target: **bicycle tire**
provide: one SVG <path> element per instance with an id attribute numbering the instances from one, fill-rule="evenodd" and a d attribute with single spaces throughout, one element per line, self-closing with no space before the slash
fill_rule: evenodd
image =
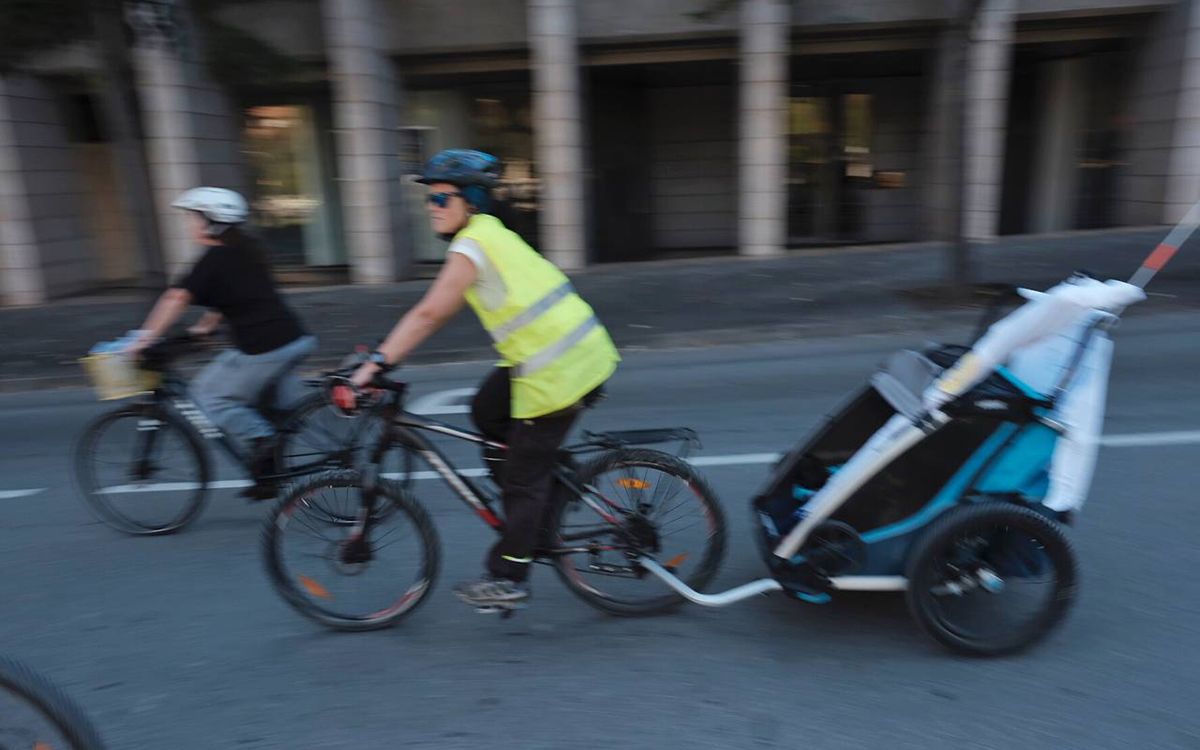
<path id="1" fill-rule="evenodd" d="M 375 630 L 393 626 L 416 610 L 428 597 L 436 582 L 440 564 L 440 547 L 435 528 L 425 508 L 399 486 L 386 481 L 380 483 L 380 492 L 393 506 L 394 511 L 383 515 L 390 520 L 397 511 L 407 516 L 420 538 L 423 563 L 415 586 L 406 591 L 397 605 L 364 616 L 346 617 L 319 605 L 297 584 L 282 558 L 281 547 L 287 524 L 299 503 L 316 490 L 324 488 L 345 488 L 362 490 L 362 475 L 357 471 L 339 470 L 313 476 L 293 488 L 278 504 L 265 523 L 262 538 L 262 550 L 264 565 L 273 587 L 291 607 L 302 615 L 331 629 L 351 632 Z"/>
<path id="2" fill-rule="evenodd" d="M 57 729 L 70 744 L 72 750 L 104 750 L 104 744 L 93 724 L 79 705 L 52 682 L 19 661 L 6 657 L 0 657 L 0 689 L 18 696 L 23 702 L 36 710 Z M 35 747 L 49 746 L 38 742 Z"/>
<path id="3" fill-rule="evenodd" d="M 989 502 L 957 508 L 946 513 L 925 532 L 911 550 L 905 572 L 909 581 L 906 596 L 910 611 L 924 632 L 950 650 L 970 656 L 996 656 L 1018 652 L 1029 647 L 1046 636 L 1061 623 L 1077 594 L 1078 575 L 1072 546 L 1059 526 L 1031 509 L 1005 502 Z M 998 526 L 1017 529 L 1034 536 L 1055 569 L 1055 586 L 1046 608 L 1028 624 L 992 641 L 972 640 L 939 619 L 934 611 L 932 586 L 940 574 L 935 563 L 943 548 L 959 535 Z"/>
<path id="4" fill-rule="evenodd" d="M 724 555 L 726 540 L 726 522 L 720 503 L 709 485 L 691 465 L 671 454 L 649 449 L 618 449 L 605 454 L 584 465 L 578 472 L 579 481 L 585 485 L 594 484 L 600 475 L 624 467 L 641 467 L 659 471 L 683 481 L 697 498 L 710 524 L 708 543 L 698 565 L 684 580 L 692 588 L 699 590 L 711 582 L 718 570 Z M 623 616 L 649 615 L 670 611 L 684 602 L 684 597 L 673 591 L 643 599 L 625 600 L 607 594 L 583 582 L 578 570 L 567 556 L 558 556 L 553 561 L 555 570 L 569 590 L 593 607 L 606 613 Z M 556 504 L 550 515 L 553 531 L 552 544 L 561 545 L 561 532 L 565 514 L 578 499 L 568 493 L 557 493 Z"/>
<path id="5" fill-rule="evenodd" d="M 190 425 L 157 404 L 142 404 L 124 407 L 99 416 L 87 425 L 81 435 L 76 446 L 74 463 L 76 484 L 84 499 L 97 518 L 114 529 L 132 535 L 151 536 L 175 533 L 190 524 L 201 513 L 207 500 L 209 476 L 209 457 L 201 439 Z M 88 460 L 95 452 L 96 443 L 108 427 L 122 419 L 154 420 L 180 433 L 196 464 L 196 487 L 178 514 L 165 523 L 141 523 L 118 511 L 96 489 L 94 471 Z"/>

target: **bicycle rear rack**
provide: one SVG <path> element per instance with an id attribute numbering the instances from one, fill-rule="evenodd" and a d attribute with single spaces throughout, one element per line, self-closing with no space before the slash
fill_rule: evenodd
<path id="1" fill-rule="evenodd" d="M 679 441 L 681 443 L 679 451 L 680 457 L 686 459 L 692 450 L 702 447 L 697 433 L 689 428 L 658 428 L 600 432 L 582 431 L 583 443 L 569 448 L 574 452 L 578 449 L 586 450 L 603 449 L 617 449 L 631 446 L 646 445 Z"/>

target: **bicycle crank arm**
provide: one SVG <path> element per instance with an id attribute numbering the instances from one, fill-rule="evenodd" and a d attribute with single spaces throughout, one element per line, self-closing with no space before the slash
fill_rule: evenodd
<path id="1" fill-rule="evenodd" d="M 782 585 L 774 579 L 759 579 L 718 594 L 703 594 L 696 591 L 655 561 L 646 557 L 639 557 L 637 561 L 640 566 L 661 580 L 681 595 L 693 603 L 709 607 L 720 607 L 727 606 L 752 597 L 783 589 Z"/>
<path id="2" fill-rule="evenodd" d="M 602 574 L 620 577 L 636 578 L 640 578 L 639 570 L 632 566 L 623 566 L 604 563 L 589 563 L 588 569 Z"/>

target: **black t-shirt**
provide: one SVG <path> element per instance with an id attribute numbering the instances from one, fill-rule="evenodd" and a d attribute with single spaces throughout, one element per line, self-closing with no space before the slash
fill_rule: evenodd
<path id="1" fill-rule="evenodd" d="M 230 324 L 234 345 L 246 354 L 260 354 L 285 346 L 306 333 L 295 314 L 283 303 L 267 266 L 261 260 L 257 248 L 239 243 L 210 247 L 185 278 L 176 285 L 192 294 L 193 303 L 219 311 Z"/>

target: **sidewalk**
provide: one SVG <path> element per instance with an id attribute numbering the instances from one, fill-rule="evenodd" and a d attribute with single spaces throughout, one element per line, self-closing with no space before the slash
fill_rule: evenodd
<path id="1" fill-rule="evenodd" d="M 622 350 L 692 346 L 874 332 L 911 332 L 936 329 L 974 319 L 978 310 L 930 304 L 913 291 L 945 280 L 946 248 L 933 242 L 912 244 L 799 251 L 774 259 L 725 258 L 597 266 L 571 275 L 579 293 L 592 304 Z M 6 351 L 0 366 L 0 389 L 9 391 L 85 382 L 76 360 L 96 341 L 112 338 L 139 323 L 150 301 L 143 298 L 96 298 L 64 301 L 31 308 L 0 309 L 0 332 Z M 1011 238 L 973 248 L 974 281 L 986 283 L 1012 283 L 1045 289 L 1079 268 L 1101 277 L 1127 279 L 1165 234 L 1165 229 L 1136 229 Z M 380 286 L 350 286 L 288 290 L 288 299 L 322 342 L 310 369 L 333 363 L 358 343 L 371 343 L 385 334 L 398 317 L 418 300 L 430 282 L 416 281 Z M 1150 301 L 1131 312 L 1140 316 L 1157 311 L 1200 308 L 1200 247 L 1186 246 L 1152 285 Z M 466 311 L 411 358 L 419 363 L 491 358 L 488 338 Z"/>

